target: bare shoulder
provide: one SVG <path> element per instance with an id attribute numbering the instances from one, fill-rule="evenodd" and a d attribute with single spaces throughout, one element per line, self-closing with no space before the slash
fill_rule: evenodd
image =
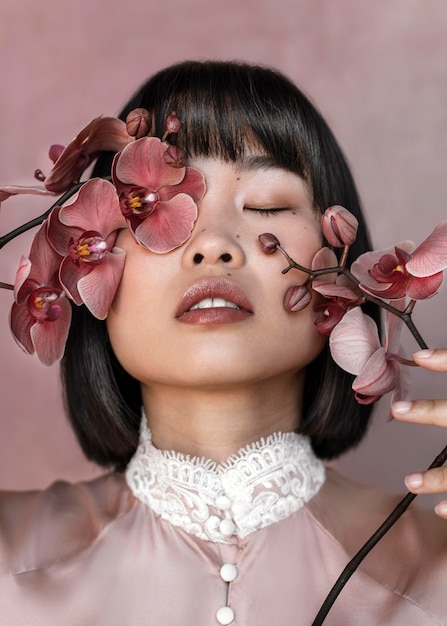
<path id="1" fill-rule="evenodd" d="M 361 564 L 361 570 L 397 593 L 412 598 L 418 598 L 422 604 L 447 607 L 447 523 L 433 512 L 412 504 L 409 508 L 373 549 Z M 347 561 L 358 551 L 372 534 L 385 520 L 402 498 L 354 482 L 329 469 L 327 481 L 320 492 L 308 505 L 308 509 L 314 520 L 346 550 Z"/>
<path id="2" fill-rule="evenodd" d="M 73 484 L 61 481 L 55 482 L 47 489 L 40 491 L 0 492 L 0 561 L 17 572 L 44 566 L 50 562 L 66 558 L 88 546 L 107 524 L 132 505 L 122 475 L 111 472 L 92 481 Z"/>
<path id="3" fill-rule="evenodd" d="M 325 523 L 329 524 L 333 530 L 349 544 L 351 538 L 355 537 L 355 541 L 367 539 L 371 534 L 390 514 L 404 495 L 392 495 L 377 489 L 357 483 L 332 470 L 328 470 L 327 480 L 317 497 L 311 502 L 309 508 L 315 515 Z M 412 534 L 412 539 L 423 538 L 424 545 L 426 550 L 440 551 L 447 550 L 447 521 L 438 517 L 433 511 L 421 508 L 416 502 L 412 504 L 389 532 L 395 542 L 398 536 L 401 540 L 405 536 L 405 544 L 409 547 L 408 535 Z"/>

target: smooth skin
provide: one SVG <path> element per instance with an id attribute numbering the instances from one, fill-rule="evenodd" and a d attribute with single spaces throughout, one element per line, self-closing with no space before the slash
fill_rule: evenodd
<path id="1" fill-rule="evenodd" d="M 257 238 L 264 232 L 274 232 L 287 250 L 301 264 L 309 267 L 315 254 L 322 244 L 320 216 L 313 206 L 307 185 L 302 178 L 271 163 L 257 160 L 262 154 L 233 164 L 215 159 L 197 158 L 190 163 L 204 174 L 207 187 L 191 237 L 181 246 L 166 254 L 154 254 L 136 244 L 127 229 L 120 234 L 117 245 L 128 252 L 123 277 L 107 319 L 109 335 L 116 355 L 125 369 L 141 382 L 143 401 L 154 444 L 161 449 L 168 449 L 221 462 L 247 444 L 278 431 L 294 431 L 299 424 L 305 368 L 320 352 L 326 340 L 315 329 L 314 302 L 302 311 L 291 313 L 283 306 L 287 288 L 304 282 L 306 276 L 299 272 L 281 273 L 286 263 L 280 254 L 266 255 L 262 251 Z M 227 323 L 184 323 L 178 313 L 186 292 L 198 285 L 225 280 L 244 293 L 250 304 L 251 313 L 246 320 Z"/>
<path id="2" fill-rule="evenodd" d="M 402 401 L 394 403 L 391 408 L 393 417 L 402 422 L 414 423 L 437 426 L 447 428 L 447 400 L 443 399 L 432 400 L 428 399 L 418 399 L 413 401 Z M 447 492 L 447 467 L 440 467 L 425 471 L 413 473 L 406 476 L 405 483 L 409 491 L 416 494 L 433 494 Z M 447 372 L 447 349 L 439 349 L 437 350 L 424 350 L 414 353 L 413 358 L 418 365 L 432 371 L 441 372 Z M 435 512 L 441 517 L 447 519 L 447 500 L 442 500 L 435 506 Z"/>

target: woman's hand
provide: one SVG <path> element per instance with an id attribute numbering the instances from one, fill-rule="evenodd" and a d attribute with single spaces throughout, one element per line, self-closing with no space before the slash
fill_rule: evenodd
<path id="1" fill-rule="evenodd" d="M 439 426 L 447 429 L 447 399 L 442 400 L 418 400 L 407 402 L 396 402 L 391 406 L 392 415 L 400 421 Z M 405 480 L 408 490 L 416 494 L 440 493 L 447 492 L 447 467 L 439 467 L 419 473 L 413 473 L 408 475 Z M 425 350 L 417 352 L 413 355 L 414 361 L 419 365 L 432 371 L 447 372 L 447 349 L 442 350 Z M 447 519 L 447 499 L 436 504 L 435 511 L 439 516 Z"/>

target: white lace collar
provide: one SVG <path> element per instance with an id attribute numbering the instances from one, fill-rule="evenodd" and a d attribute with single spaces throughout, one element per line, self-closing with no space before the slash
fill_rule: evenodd
<path id="1" fill-rule="evenodd" d="M 325 479 L 325 471 L 323 463 L 315 457 L 307 438 L 294 433 L 277 433 L 245 447 L 221 465 L 209 460 L 157 449 L 152 444 L 150 432 L 143 417 L 139 445 L 126 470 L 127 484 L 137 498 L 170 523 L 197 537 L 223 543 L 232 542 L 235 537 L 244 537 L 259 529 L 286 518 L 299 509 L 318 492 Z"/>

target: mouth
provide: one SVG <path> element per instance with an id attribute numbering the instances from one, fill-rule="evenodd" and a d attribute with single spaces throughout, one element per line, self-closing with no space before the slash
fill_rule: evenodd
<path id="1" fill-rule="evenodd" d="M 244 320 L 253 315 L 253 308 L 243 290 L 232 282 L 225 279 L 211 280 L 204 279 L 196 283 L 188 289 L 182 297 L 176 311 L 175 316 L 180 322 L 196 324 L 214 324 L 231 323 Z"/>
<path id="2" fill-rule="evenodd" d="M 206 298 L 190 307 L 189 311 L 200 309 L 221 308 L 228 308 L 239 309 L 238 305 L 232 302 L 226 300 L 222 298 Z"/>

